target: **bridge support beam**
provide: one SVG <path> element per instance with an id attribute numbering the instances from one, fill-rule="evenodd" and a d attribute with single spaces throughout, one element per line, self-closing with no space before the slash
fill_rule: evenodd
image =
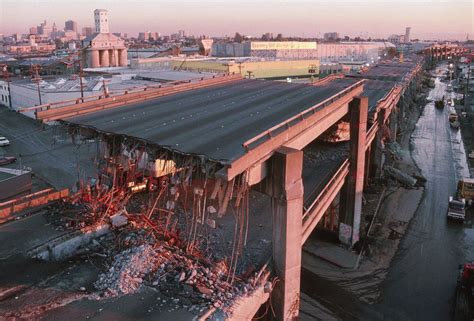
<path id="1" fill-rule="evenodd" d="M 302 174 L 303 152 L 287 147 L 280 147 L 271 160 L 271 178 L 273 221 L 273 257 L 276 275 L 279 279 L 272 293 L 272 303 L 275 310 L 277 320 L 292 320 L 297 318 L 299 311 L 300 281 L 301 269 L 301 258 L 303 199 L 303 187 Z"/>
<path id="2" fill-rule="evenodd" d="M 342 191 L 341 192 L 341 215 L 339 231 L 339 237 L 342 242 L 351 246 L 355 244 L 359 239 L 362 203 L 362 197 L 364 180 L 365 158 L 366 134 L 368 106 L 368 97 L 357 97 L 349 104 L 350 124 L 350 136 L 351 140 L 349 173 Z"/>

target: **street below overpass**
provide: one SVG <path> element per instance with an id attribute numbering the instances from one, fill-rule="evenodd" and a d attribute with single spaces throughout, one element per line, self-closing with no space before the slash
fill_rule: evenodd
<path id="1" fill-rule="evenodd" d="M 413 144 L 412 156 L 427 180 L 424 197 L 394 260 L 382 290 L 382 300 L 380 307 L 386 316 L 394 320 L 450 320 L 452 310 L 459 264 L 469 260 L 474 260 L 474 232 L 471 221 L 464 225 L 446 220 L 448 198 L 455 193 L 458 177 L 469 175 L 460 133 L 451 129 L 448 120 L 448 110 L 435 110 L 433 103 L 429 103 L 425 108 L 423 113 L 412 136 Z M 432 99 L 438 99 L 451 94 L 446 92 L 446 85 L 437 77 L 435 87 L 430 94 Z M 437 70 L 440 77 L 446 70 L 446 64 Z"/>
<path id="2" fill-rule="evenodd" d="M 427 180 L 423 197 L 392 261 L 385 280 L 381 285 L 381 296 L 375 304 L 364 303 L 355 295 L 334 282 L 325 279 L 315 273 L 310 268 L 303 266 L 302 277 L 302 300 L 310 300 L 314 310 L 301 314 L 301 320 L 397 320 L 404 321 L 417 320 L 444 321 L 452 319 L 452 310 L 459 264 L 474 260 L 474 231 L 471 218 L 464 224 L 446 221 L 446 213 L 449 196 L 455 193 L 458 177 L 469 175 L 460 133 L 451 129 L 448 120 L 448 108 L 437 110 L 434 106 L 434 101 L 430 101 L 424 108 L 423 112 L 412 135 L 411 152 L 413 158 Z M 446 65 L 441 65 L 436 71 L 437 75 L 435 87 L 429 94 L 429 100 L 439 99 L 444 96 L 449 97 L 450 93 L 446 92 L 446 84 L 439 80 L 446 70 Z M 303 252 L 303 257 L 310 254 Z"/>

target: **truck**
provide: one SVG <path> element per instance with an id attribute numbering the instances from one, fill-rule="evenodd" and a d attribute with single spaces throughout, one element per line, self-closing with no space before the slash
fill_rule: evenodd
<path id="1" fill-rule="evenodd" d="M 450 219 L 464 221 L 465 219 L 466 210 L 465 201 L 464 199 L 455 199 L 451 196 L 450 196 L 448 204 L 447 214 L 447 218 Z"/>
<path id="2" fill-rule="evenodd" d="M 459 267 L 459 272 L 457 280 L 456 292 L 455 296 L 454 305 L 454 321 L 462 321 L 473 320 L 474 308 L 474 261 L 469 263 L 461 264 Z"/>
<path id="3" fill-rule="evenodd" d="M 458 182 L 457 191 L 457 198 L 460 199 L 465 199 L 466 202 L 468 206 L 472 206 L 474 202 L 474 178 L 469 178 L 463 177 L 465 178 L 461 178 Z"/>

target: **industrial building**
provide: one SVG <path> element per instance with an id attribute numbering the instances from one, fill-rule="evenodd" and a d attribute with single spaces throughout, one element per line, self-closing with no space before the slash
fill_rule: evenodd
<path id="1" fill-rule="evenodd" d="M 317 42 L 283 41 L 248 41 L 243 43 L 238 43 L 218 42 L 213 44 L 211 52 L 214 57 L 256 57 L 267 58 L 290 59 L 308 59 L 317 58 Z"/>
<path id="2" fill-rule="evenodd" d="M 94 13 L 95 29 L 95 33 L 87 37 L 82 41 L 83 59 L 84 65 L 90 68 L 108 67 L 127 66 L 128 62 L 127 53 L 127 49 L 123 40 L 110 32 L 109 27 L 108 12 L 104 9 L 96 9 Z"/>
<path id="3" fill-rule="evenodd" d="M 394 44 L 383 42 L 327 42 L 323 43 L 309 42 L 298 42 L 294 41 L 288 42 L 276 42 L 249 41 L 242 43 L 218 42 L 213 44 L 211 54 L 216 57 L 257 57 L 266 59 L 297 60 L 317 59 L 323 62 L 352 62 L 373 63 L 379 60 L 390 47 L 394 47 Z"/>
<path id="4" fill-rule="evenodd" d="M 13 54 L 19 55 L 23 54 L 40 53 L 52 53 L 56 49 L 56 45 L 48 42 L 36 42 L 36 36 L 30 35 L 28 39 L 28 43 L 20 43 L 15 45 L 11 45 L 7 47 L 7 51 Z"/>
<path id="5" fill-rule="evenodd" d="M 184 60 L 174 60 L 170 63 L 173 70 L 183 70 L 197 72 L 230 73 L 240 74 L 244 77 L 251 78 L 271 78 L 319 76 L 319 62 L 317 59 L 307 60 L 281 60 L 237 59 L 233 60 L 223 59 L 188 59 Z"/>

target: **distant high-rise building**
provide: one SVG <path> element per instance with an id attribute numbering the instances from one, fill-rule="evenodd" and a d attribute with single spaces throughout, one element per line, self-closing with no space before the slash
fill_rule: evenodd
<path id="1" fill-rule="evenodd" d="M 70 30 L 75 32 L 79 31 L 77 29 L 77 22 L 72 20 L 69 20 L 65 22 L 65 30 Z"/>
<path id="2" fill-rule="evenodd" d="M 104 9 L 98 9 L 94 10 L 95 30 L 96 33 L 109 33 L 109 32 L 108 11 Z"/>
<path id="3" fill-rule="evenodd" d="M 38 27 L 30 27 L 29 30 L 29 34 L 34 35 L 36 35 L 38 33 L 37 28 Z"/>
<path id="4" fill-rule="evenodd" d="M 410 43 L 410 35 L 411 27 L 406 27 L 405 35 L 404 38 L 404 42 L 406 43 Z"/>
<path id="5" fill-rule="evenodd" d="M 42 36 L 47 38 L 50 37 L 51 33 L 53 30 L 53 28 L 48 24 L 46 20 L 44 20 L 44 22 L 40 24 L 37 28 L 37 33 Z"/>
<path id="6" fill-rule="evenodd" d="M 181 38 L 185 38 L 185 30 L 179 30 L 178 34 L 179 32 L 179 37 Z"/>
<path id="7" fill-rule="evenodd" d="M 148 32 L 139 32 L 138 36 L 138 40 L 143 41 L 147 41 L 148 39 Z"/>
<path id="8" fill-rule="evenodd" d="M 94 30 L 92 27 L 83 27 L 82 30 L 82 35 L 86 37 L 87 37 L 93 34 Z"/>
<path id="9" fill-rule="evenodd" d="M 336 32 L 327 32 L 329 33 L 324 33 L 324 40 L 329 41 L 333 41 L 339 39 L 339 34 Z"/>

